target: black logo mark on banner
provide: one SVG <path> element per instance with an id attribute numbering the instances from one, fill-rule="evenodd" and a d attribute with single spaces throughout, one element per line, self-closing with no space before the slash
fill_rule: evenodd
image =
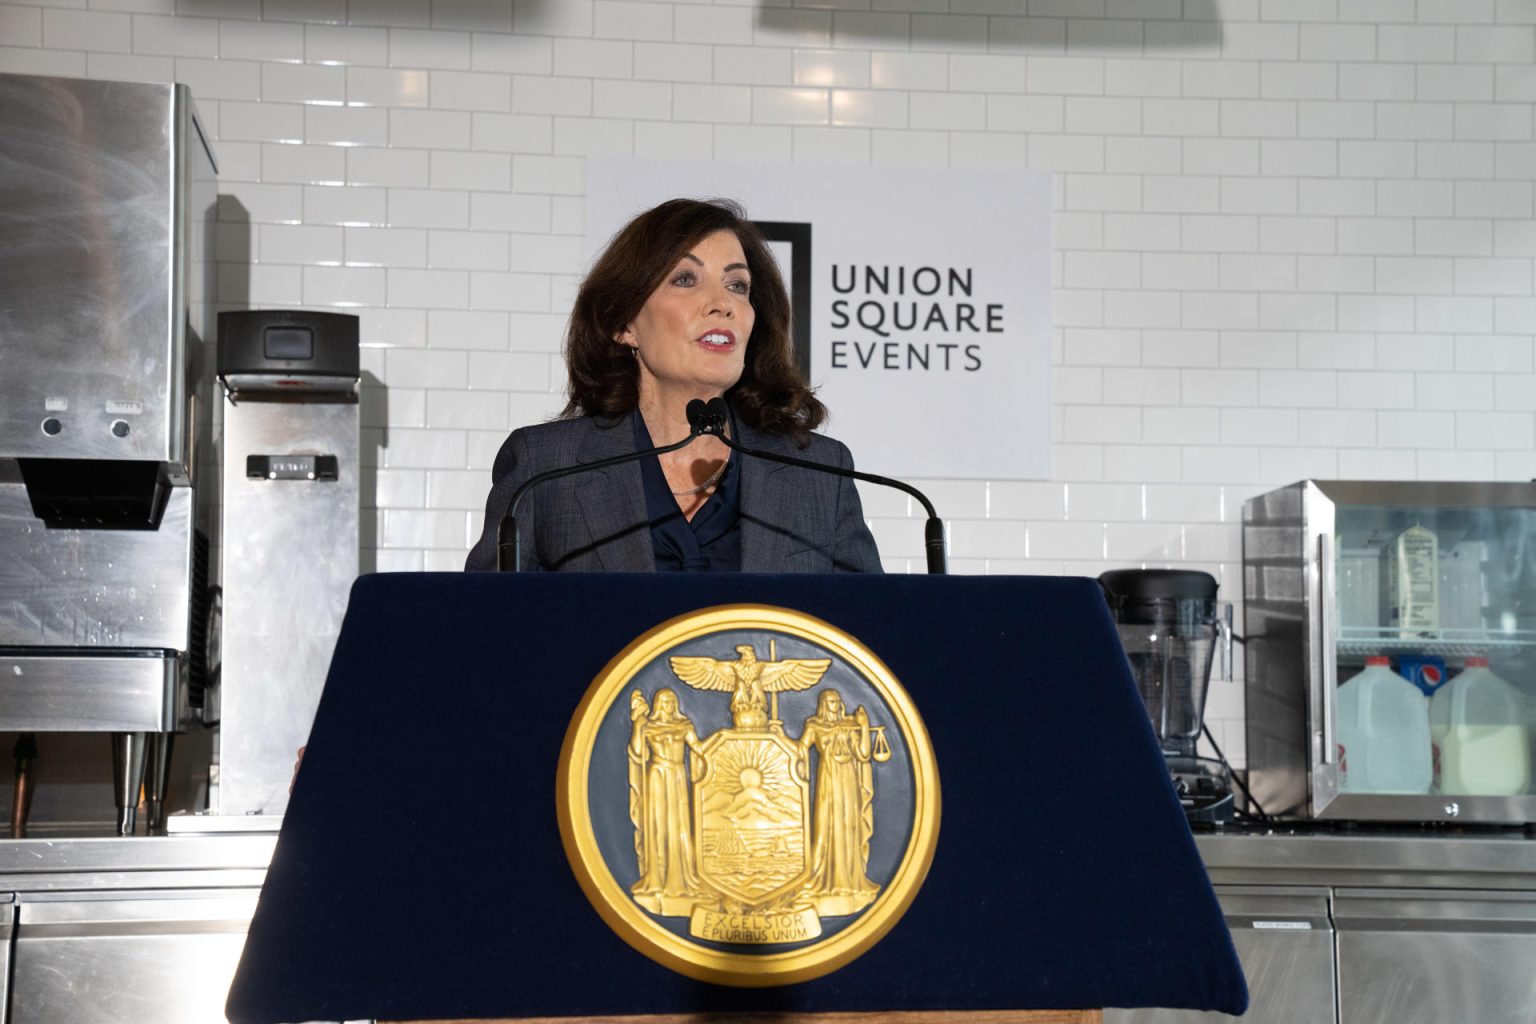
<path id="1" fill-rule="evenodd" d="M 812 224 L 800 222 L 754 221 L 755 225 L 767 241 L 789 244 L 790 250 L 790 266 L 785 268 L 792 309 L 792 330 L 795 363 L 807 381 L 811 380 L 811 348 L 812 342 L 811 321 L 812 299 Z"/>

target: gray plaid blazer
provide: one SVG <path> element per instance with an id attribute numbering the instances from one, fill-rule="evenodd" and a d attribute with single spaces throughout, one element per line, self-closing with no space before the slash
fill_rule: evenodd
<path id="1" fill-rule="evenodd" d="M 881 572 L 877 547 L 865 523 L 857 490 L 850 479 L 737 455 L 740 462 L 742 571 L 775 573 L 856 571 Z M 519 504 L 518 515 L 523 570 L 604 571 L 656 571 L 639 461 L 551 480 L 530 491 Z M 503 444 L 495 460 L 482 534 L 468 555 L 466 570 L 494 570 L 496 563 L 497 530 L 516 488 L 536 473 L 632 452 L 635 444 L 629 416 L 615 418 L 583 417 L 516 429 Z M 742 445 L 834 466 L 851 467 L 852 456 L 842 443 L 814 433 L 806 449 L 797 448 L 789 438 L 756 430 L 737 420 Z"/>

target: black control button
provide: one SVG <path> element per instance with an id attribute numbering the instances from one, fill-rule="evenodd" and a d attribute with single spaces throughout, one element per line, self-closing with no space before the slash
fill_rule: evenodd
<path id="1" fill-rule="evenodd" d="M 41 427 L 44 433 L 50 436 L 55 436 L 61 433 L 63 429 L 63 424 L 57 417 L 49 417 L 42 422 Z"/>
<path id="2" fill-rule="evenodd" d="M 126 421 L 120 420 L 115 420 L 111 425 L 110 429 L 113 435 L 119 438 L 123 438 L 128 436 L 130 432 L 130 426 Z"/>

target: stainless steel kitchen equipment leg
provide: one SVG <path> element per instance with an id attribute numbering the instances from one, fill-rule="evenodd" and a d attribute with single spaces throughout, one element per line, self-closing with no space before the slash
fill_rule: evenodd
<path id="1" fill-rule="evenodd" d="M 148 763 L 145 781 L 146 789 L 147 824 L 149 832 L 158 833 L 163 830 L 165 822 L 164 800 L 168 782 L 176 734 L 169 732 L 148 734 Z"/>
<path id="2" fill-rule="evenodd" d="M 117 833 L 121 836 L 131 836 L 135 830 L 139 795 L 144 780 L 148 734 L 144 732 L 114 732 L 112 738 L 114 786 L 118 816 L 117 821 Z"/>

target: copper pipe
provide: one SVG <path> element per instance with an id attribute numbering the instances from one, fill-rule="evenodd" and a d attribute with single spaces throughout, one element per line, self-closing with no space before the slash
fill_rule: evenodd
<path id="1" fill-rule="evenodd" d="M 16 762 L 16 775 L 11 820 L 11 834 L 13 838 L 25 838 L 33 790 L 33 763 L 37 757 L 37 747 L 34 733 L 21 733 L 18 738 L 13 751 Z"/>

